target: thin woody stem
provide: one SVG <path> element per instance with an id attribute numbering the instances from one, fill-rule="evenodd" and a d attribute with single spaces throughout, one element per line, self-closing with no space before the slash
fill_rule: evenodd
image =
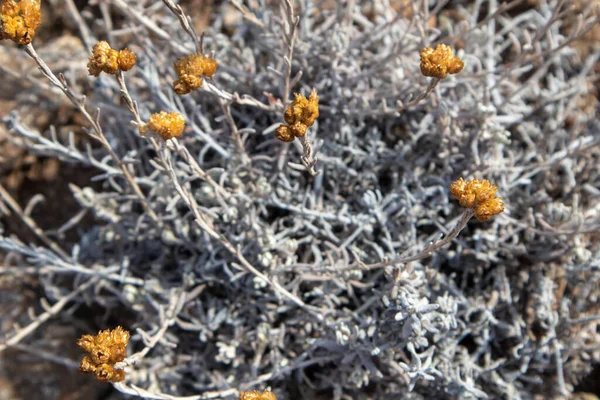
<path id="1" fill-rule="evenodd" d="M 284 60 L 286 66 L 284 74 L 284 82 L 282 96 L 284 107 L 288 105 L 289 100 L 292 64 L 295 42 L 299 18 L 295 16 L 293 4 L 292 0 L 282 0 L 282 5 L 286 10 L 286 14 L 288 27 L 288 31 L 284 33 L 287 46 L 287 54 Z"/>
<path id="2" fill-rule="evenodd" d="M 236 152 L 241 158 L 243 164 L 247 164 L 250 160 L 244 148 L 244 144 L 238 129 L 232 116 L 230 103 L 226 103 L 222 98 L 218 98 L 219 103 L 224 114 L 227 122 L 232 132 L 232 136 Z"/>
<path id="3" fill-rule="evenodd" d="M 429 257 L 435 252 L 441 248 L 450 244 L 459 234 L 465 227 L 474 214 L 473 209 L 466 209 L 456 224 L 448 234 L 442 239 L 435 242 L 431 242 L 426 248 L 411 256 L 402 255 L 392 259 L 370 264 L 365 264 L 359 261 L 354 265 L 342 268 L 328 267 L 310 269 L 314 273 L 338 273 L 362 270 L 363 271 L 377 269 L 400 264 L 404 264 L 420 260 Z"/>
<path id="4" fill-rule="evenodd" d="M 52 84 L 60 89 L 68 97 L 71 102 L 82 114 L 91 126 L 93 133 L 88 132 L 89 136 L 99 141 L 109 154 L 113 161 L 121 171 L 125 179 L 133 190 L 136 196 L 140 201 L 154 222 L 161 226 L 163 225 L 158 216 L 153 210 L 144 194 L 125 164 L 117 155 L 104 134 L 99 122 L 98 117 L 94 118 L 88 111 L 85 105 L 85 97 L 79 99 L 69 88 L 65 79 L 63 76 L 57 77 L 48 66 L 38 55 L 32 45 L 28 44 L 25 48 L 25 52 L 37 63 L 43 75 L 47 77 Z"/>
<path id="5" fill-rule="evenodd" d="M 429 84 L 426 90 L 422 92 L 415 98 L 411 100 L 405 104 L 399 102 L 398 111 L 403 111 L 408 108 L 416 105 L 429 96 L 438 85 L 442 79 L 437 78 L 433 78 Z"/>
<path id="6" fill-rule="evenodd" d="M 470 209 L 466 209 L 463 213 L 460 219 L 451 231 L 442 239 L 431 243 L 424 249 L 418 253 L 412 256 L 403 256 L 386 261 L 361 266 L 357 269 L 366 270 L 369 270 L 381 268 L 392 265 L 399 264 L 404 264 L 426 258 L 432 255 L 436 251 L 452 242 L 464 228 L 475 212 Z M 340 269 L 338 271 L 347 271 L 356 269 L 358 268 L 351 267 Z"/>

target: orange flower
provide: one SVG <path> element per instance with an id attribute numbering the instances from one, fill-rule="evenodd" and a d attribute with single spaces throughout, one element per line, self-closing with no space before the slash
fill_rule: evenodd
<path id="1" fill-rule="evenodd" d="M 78 340 L 77 344 L 87 354 L 81 361 L 79 369 L 82 373 L 93 373 L 96 378 L 103 382 L 119 382 L 123 380 L 125 376 L 125 371 L 114 368 L 114 364 L 124 360 L 126 355 L 126 349 L 130 336 L 129 332 L 120 327 L 110 330 L 105 330 L 98 332 L 97 336 L 88 335 L 84 335 Z"/>
<path id="2" fill-rule="evenodd" d="M 495 215 L 502 213 L 504 210 L 504 204 L 502 198 L 494 198 L 482 204 L 475 209 L 475 216 L 480 222 L 486 221 Z"/>
<path id="3" fill-rule="evenodd" d="M 477 178 L 467 182 L 462 178 L 460 178 L 451 184 L 450 191 L 454 198 L 456 198 L 461 206 L 467 208 L 474 210 L 475 216 L 481 222 L 486 221 L 495 215 L 501 214 L 504 210 L 504 204 L 502 198 L 496 198 L 497 187 L 487 180 L 479 181 Z"/>
<path id="4" fill-rule="evenodd" d="M 93 372 L 95 378 L 102 382 L 104 382 L 113 381 L 114 369 L 112 365 L 106 364 L 102 364 L 97 366 Z"/>
<path id="5" fill-rule="evenodd" d="M 435 49 L 428 47 L 421 50 L 420 54 L 421 58 L 421 62 L 420 66 L 422 74 L 429 77 L 435 77 L 441 79 L 446 77 L 447 73 L 454 74 L 458 73 L 463 69 L 464 65 L 463 61 L 453 55 L 451 47 L 444 44 L 440 44 Z"/>
<path id="6" fill-rule="evenodd" d="M 108 74 L 115 74 L 120 70 L 127 71 L 135 65 L 136 61 L 136 55 L 131 50 L 125 49 L 119 51 L 112 49 L 108 42 L 104 41 L 100 41 L 95 44 L 92 49 L 92 56 L 89 58 L 87 67 L 90 75 L 98 77 L 102 71 Z"/>
<path id="7" fill-rule="evenodd" d="M 194 53 L 178 59 L 173 65 L 179 79 L 173 82 L 175 92 L 180 95 L 188 94 L 188 93 L 201 87 L 203 81 L 202 76 L 212 77 L 216 71 L 218 65 L 215 59 L 209 58 L 197 53 Z"/>
<path id="8" fill-rule="evenodd" d="M 265 391 L 261 393 L 257 391 L 240 392 L 240 396 L 239 399 L 242 400 L 277 400 L 277 399 L 274 393 L 265 390 Z"/>
<path id="9" fill-rule="evenodd" d="M 275 134 L 276 138 L 284 142 L 292 142 L 295 138 L 288 126 L 282 124 L 276 129 Z"/>
<path id="10" fill-rule="evenodd" d="M 308 99 L 304 96 L 296 93 L 295 98 L 292 102 L 286 109 L 284 113 L 284 120 L 290 126 L 282 125 L 276 130 L 276 137 L 285 142 L 291 142 L 297 137 L 304 137 L 308 128 L 313 125 L 315 120 L 319 117 L 318 101 L 319 99 L 316 90 L 314 87 Z"/>
<path id="11" fill-rule="evenodd" d="M 3 0 L 0 9 L 0 40 L 9 38 L 16 43 L 23 45 L 30 44 L 34 37 L 36 29 L 41 25 L 42 16 L 41 15 L 41 5 L 40 0 L 22 0 L 17 3 L 13 0 Z"/>
<path id="12" fill-rule="evenodd" d="M 169 112 L 161 111 L 160 113 L 156 113 L 151 116 L 148 122 L 148 128 L 157 133 L 164 140 L 168 140 L 172 138 L 181 136 L 185 127 L 185 120 L 178 112 Z"/>
<path id="13" fill-rule="evenodd" d="M 304 137 L 306 134 L 308 127 L 307 125 L 299 121 L 289 126 L 289 128 L 292 134 L 296 137 Z"/>
<path id="14" fill-rule="evenodd" d="M 291 125 L 297 122 L 300 122 L 308 127 L 313 125 L 314 122 L 319 115 L 318 102 L 319 98 L 314 87 L 308 99 L 303 95 L 296 93 L 295 98 L 285 111 L 284 116 L 284 120 Z"/>
<path id="15" fill-rule="evenodd" d="M 127 71 L 131 69 L 135 64 L 137 59 L 136 55 L 131 50 L 127 49 L 122 49 L 119 53 L 118 59 L 119 67 L 122 71 Z"/>

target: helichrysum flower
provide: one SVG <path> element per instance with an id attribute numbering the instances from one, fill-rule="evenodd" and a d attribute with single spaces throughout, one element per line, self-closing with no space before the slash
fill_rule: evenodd
<path id="1" fill-rule="evenodd" d="M 275 135 L 278 139 L 287 142 L 291 142 L 297 137 L 304 137 L 308 128 L 313 125 L 315 120 L 319 117 L 318 100 L 316 89 L 313 89 L 308 99 L 304 96 L 296 93 L 295 98 L 287 108 L 284 113 L 284 119 L 288 126 L 282 124 L 276 131 Z"/>
<path id="2" fill-rule="evenodd" d="M 0 39 L 10 39 L 16 43 L 23 45 L 30 44 L 35 35 L 35 30 L 40 26 L 42 17 L 41 14 L 41 4 L 40 0 L 21 0 L 17 2 L 14 0 L 3 0 L 0 9 Z"/>
<path id="3" fill-rule="evenodd" d="M 147 124 L 147 127 L 158 134 L 163 140 L 168 140 L 172 138 L 181 136 L 185 127 L 185 120 L 178 112 L 168 112 L 162 111 L 159 113 L 152 114 Z"/>
<path id="4" fill-rule="evenodd" d="M 503 198 L 496 198 L 497 187 L 487 180 L 480 181 L 476 178 L 468 182 L 461 178 L 450 185 L 450 191 L 454 198 L 458 199 L 460 206 L 472 209 L 476 218 L 481 222 L 486 221 L 495 215 L 502 213 L 504 210 Z"/>
<path id="5" fill-rule="evenodd" d="M 274 393 L 265 390 L 264 392 L 255 391 L 241 392 L 240 391 L 240 395 L 239 399 L 242 400 L 277 400 L 277 399 Z"/>
<path id="6" fill-rule="evenodd" d="M 284 116 L 284 120 L 291 125 L 297 122 L 299 122 L 307 126 L 312 126 L 314 122 L 319 115 L 318 102 L 319 98 L 315 89 L 313 88 L 308 99 L 303 95 L 296 93 L 295 98 L 285 111 Z"/>
<path id="7" fill-rule="evenodd" d="M 289 126 L 289 128 L 292 134 L 296 137 L 304 137 L 306 134 L 308 127 L 309 126 L 299 121 L 297 121 Z"/>
<path id="8" fill-rule="evenodd" d="M 442 79 L 446 77 L 447 73 L 451 74 L 455 74 L 459 72 L 463 69 L 464 65 L 463 61 L 459 58 L 453 55 L 451 47 L 444 44 L 439 44 L 434 51 L 434 49 L 430 47 L 422 49 L 420 53 L 421 58 L 421 62 L 420 66 L 422 74 L 426 76 Z"/>
<path id="9" fill-rule="evenodd" d="M 123 71 L 127 71 L 131 69 L 135 64 L 137 59 L 136 55 L 131 50 L 127 49 L 122 49 L 124 50 L 119 51 L 118 61 L 119 65 L 119 69 Z"/>
<path id="10" fill-rule="evenodd" d="M 92 56 L 89 58 L 87 67 L 90 75 L 98 77 L 102 71 L 108 74 L 115 74 L 120 70 L 127 71 L 135 65 L 136 61 L 136 56 L 132 51 L 125 49 L 119 51 L 112 49 L 106 41 L 100 41 L 93 46 L 92 51 Z"/>
<path id="11" fill-rule="evenodd" d="M 83 373 L 92 373 L 99 380 L 105 382 L 119 382 L 123 380 L 126 373 L 122 370 L 113 368 L 115 364 L 124 360 L 126 356 L 126 349 L 130 336 L 129 332 L 120 327 L 110 330 L 104 330 L 99 332 L 96 336 L 88 335 L 83 335 L 77 342 L 78 346 L 87 354 L 81 361 L 79 370 Z"/>
<path id="12" fill-rule="evenodd" d="M 95 378 L 102 382 L 119 382 L 123 381 L 125 377 L 125 373 L 123 370 L 115 369 L 112 365 L 108 364 L 102 364 L 97 367 L 93 372 Z"/>
<path id="13" fill-rule="evenodd" d="M 202 76 L 212 77 L 216 71 L 218 65 L 215 59 L 209 58 L 197 53 L 194 53 L 178 59 L 174 64 L 174 67 L 179 79 L 173 82 L 175 92 L 180 95 L 188 94 L 193 90 L 200 88 L 202 84 Z"/>
<path id="14" fill-rule="evenodd" d="M 292 142 L 295 138 L 290 129 L 287 125 L 282 124 L 276 129 L 275 134 L 276 138 L 284 142 Z"/>

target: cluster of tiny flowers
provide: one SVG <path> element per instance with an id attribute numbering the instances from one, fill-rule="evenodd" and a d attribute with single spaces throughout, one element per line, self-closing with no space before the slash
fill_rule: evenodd
<path id="1" fill-rule="evenodd" d="M 498 187 L 492 184 L 487 180 L 480 181 L 476 178 L 468 182 L 461 178 L 450 185 L 450 190 L 453 197 L 457 199 L 462 207 L 473 209 L 476 218 L 481 222 L 486 221 L 495 215 L 502 213 L 504 210 L 503 198 L 495 198 Z"/>
<path id="2" fill-rule="evenodd" d="M 464 65 L 463 61 L 459 58 L 453 55 L 451 47 L 444 44 L 439 44 L 434 51 L 434 49 L 430 47 L 422 49 L 420 53 L 421 61 L 420 65 L 421 71 L 424 76 L 433 77 L 441 79 L 445 78 L 447 74 L 455 74 L 459 72 L 463 69 Z"/>
<path id="3" fill-rule="evenodd" d="M 123 361 L 126 356 L 126 349 L 130 336 L 129 332 L 120 327 L 110 330 L 100 331 L 96 336 L 88 335 L 84 335 L 79 339 L 77 343 L 87 355 L 81 361 L 79 370 L 84 373 L 93 373 L 97 380 L 104 382 L 119 382 L 124 380 L 125 374 L 124 370 L 114 368 L 115 363 Z"/>
<path id="4" fill-rule="evenodd" d="M 162 111 L 159 113 L 152 114 L 147 124 L 147 127 L 158 134 L 163 140 L 168 140 L 172 138 L 181 136 L 185 127 L 185 120 L 178 112 L 168 112 Z"/>
<path id="5" fill-rule="evenodd" d="M 19 44 L 24 45 L 30 44 L 35 35 L 35 30 L 40 26 L 42 17 L 41 14 L 41 5 L 40 0 L 21 0 L 17 2 L 13 0 L 3 0 L 0 9 L 0 19 L 1 23 L 0 34 L 0 40 L 5 39 L 9 39 Z"/>
<path id="6" fill-rule="evenodd" d="M 189 93 L 193 90 L 200 88 L 202 84 L 202 76 L 212 77 L 216 70 L 218 65 L 215 59 L 205 57 L 200 54 L 195 53 L 178 59 L 174 64 L 174 67 L 179 79 L 173 82 L 175 92 L 179 95 L 184 95 Z"/>
<path id="7" fill-rule="evenodd" d="M 242 400 L 277 400 L 275 394 L 269 391 L 265 390 L 265 391 L 261 393 L 257 391 L 240 392 L 240 396 L 239 399 Z"/>
<path id="8" fill-rule="evenodd" d="M 275 132 L 277 139 L 286 142 L 291 142 L 297 137 L 304 137 L 308 128 L 313 125 L 314 121 L 319 117 L 318 100 L 316 89 L 313 88 L 308 99 L 302 95 L 296 93 L 295 98 L 285 111 L 284 116 L 284 120 L 289 125 L 280 125 Z"/>
<path id="9" fill-rule="evenodd" d="M 119 51 L 112 49 L 106 41 L 100 41 L 93 46 L 92 51 L 92 56 L 89 58 L 87 68 L 90 75 L 97 77 L 103 72 L 110 74 L 116 74 L 119 70 L 126 71 L 130 70 L 136 64 L 136 56 L 132 51 L 125 49 Z"/>

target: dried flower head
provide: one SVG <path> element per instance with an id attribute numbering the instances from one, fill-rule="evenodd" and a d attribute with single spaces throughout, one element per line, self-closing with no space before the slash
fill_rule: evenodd
<path id="1" fill-rule="evenodd" d="M 502 198 L 494 198 L 480 205 L 475 210 L 475 217 L 481 222 L 489 220 L 492 216 L 500 214 L 504 211 L 504 204 Z"/>
<path id="2" fill-rule="evenodd" d="M 125 376 L 125 372 L 119 369 L 115 369 L 113 365 L 107 364 L 100 364 L 93 372 L 95 378 L 102 382 L 120 382 L 124 380 Z"/>
<path id="3" fill-rule="evenodd" d="M 96 369 L 96 365 L 91 359 L 89 356 L 84 356 L 84 357 L 81 361 L 79 369 L 82 373 L 93 373 Z"/>
<path id="4" fill-rule="evenodd" d="M 216 71 L 218 66 L 218 65 L 217 61 L 211 58 L 207 57 L 203 58 L 203 75 L 208 77 L 212 77 Z"/>
<path id="5" fill-rule="evenodd" d="M 447 73 L 454 74 L 458 73 L 464 68 L 464 62 L 452 54 L 452 48 L 444 44 L 439 44 L 434 51 L 434 49 L 430 47 L 422 49 L 420 53 L 421 58 L 421 62 L 420 66 L 422 74 L 426 76 L 433 77 L 441 79 L 446 77 Z"/>
<path id="6" fill-rule="evenodd" d="M 292 142 L 295 138 L 290 129 L 288 126 L 282 124 L 276 129 L 275 134 L 276 138 L 284 142 Z"/>
<path id="7" fill-rule="evenodd" d="M 461 206 L 467 208 L 474 210 L 476 218 L 482 222 L 488 220 L 493 216 L 504 212 L 504 204 L 502 198 L 496 198 L 497 187 L 487 180 L 479 181 L 477 178 L 467 182 L 462 178 L 460 178 L 451 184 L 450 191 L 454 198 L 456 198 Z"/>
<path id="8" fill-rule="evenodd" d="M 10 39 L 16 43 L 23 45 L 30 44 L 35 35 L 35 30 L 40 26 L 42 17 L 41 14 L 41 4 L 40 0 L 21 0 L 17 2 L 14 0 L 3 0 L 0 9 L 0 40 L 5 39 Z"/>
<path id="9" fill-rule="evenodd" d="M 137 59 L 136 55 L 131 50 L 127 49 L 124 49 L 119 52 L 118 60 L 119 68 L 123 71 L 127 71 L 131 69 L 135 64 Z"/>
<path id="10" fill-rule="evenodd" d="M 173 82 L 175 92 L 180 95 L 188 94 L 193 90 L 200 88 L 203 81 L 202 76 L 212 77 L 216 71 L 218 65 L 216 60 L 209 58 L 197 53 L 194 53 L 178 59 L 174 64 L 174 67 L 179 79 Z"/>
<path id="11" fill-rule="evenodd" d="M 164 140 L 168 140 L 172 138 L 181 136 L 185 127 L 185 120 L 178 112 L 170 112 L 160 111 L 162 112 L 151 115 L 147 125 L 150 129 L 158 134 Z"/>
<path id="12" fill-rule="evenodd" d="M 240 392 L 240 396 L 239 399 L 242 400 L 277 400 L 275 394 L 269 391 L 265 390 L 265 391 L 261 393 L 257 391 Z"/>
<path id="13" fill-rule="evenodd" d="M 308 128 L 313 125 L 315 120 L 319 117 L 318 100 L 317 90 L 313 88 L 308 99 L 304 96 L 296 93 L 295 98 L 287 108 L 284 113 L 284 120 L 290 126 L 281 125 L 276 132 L 276 137 L 280 140 L 287 142 L 293 141 L 295 137 L 304 137 Z M 288 133 L 292 135 L 290 139 Z"/>
<path id="14" fill-rule="evenodd" d="M 112 49 L 107 41 L 100 41 L 95 44 L 92 49 L 92 56 L 89 58 L 87 67 L 89 74 L 98 77 L 102 71 L 109 74 L 115 74 L 118 70 L 118 51 Z"/>
<path id="15" fill-rule="evenodd" d="M 113 377 L 114 368 L 111 365 L 107 364 L 101 364 L 96 367 L 93 372 L 95 378 L 102 382 L 106 382 L 110 381 Z"/>
<path id="16" fill-rule="evenodd" d="M 108 74 L 116 74 L 119 70 L 127 71 L 135 65 L 136 60 L 136 56 L 132 51 L 125 49 L 119 51 L 112 49 L 106 41 L 100 41 L 95 44 L 92 49 L 92 56 L 89 58 L 87 67 L 90 75 L 98 77 L 102 71 Z"/>
<path id="17" fill-rule="evenodd" d="M 296 137 L 304 137 L 307 131 L 308 127 L 307 125 L 299 121 L 289 126 L 289 128 L 292 134 Z"/>
<path id="18" fill-rule="evenodd" d="M 83 373 L 93 373 L 96 378 L 101 381 L 119 382 L 123 380 L 125 376 L 125 372 L 114 368 L 115 363 L 123 361 L 126 356 L 126 349 L 130 336 L 129 332 L 120 327 L 110 330 L 104 330 L 99 332 L 96 336 L 88 335 L 83 335 L 77 342 L 78 346 L 87 354 L 81 361 L 79 370 Z"/>
<path id="19" fill-rule="evenodd" d="M 308 99 L 303 95 L 296 93 L 295 98 L 285 111 L 284 116 L 284 120 L 291 125 L 297 122 L 300 122 L 308 127 L 313 125 L 314 122 L 319 115 L 318 102 L 319 98 L 315 89 L 313 88 Z"/>

